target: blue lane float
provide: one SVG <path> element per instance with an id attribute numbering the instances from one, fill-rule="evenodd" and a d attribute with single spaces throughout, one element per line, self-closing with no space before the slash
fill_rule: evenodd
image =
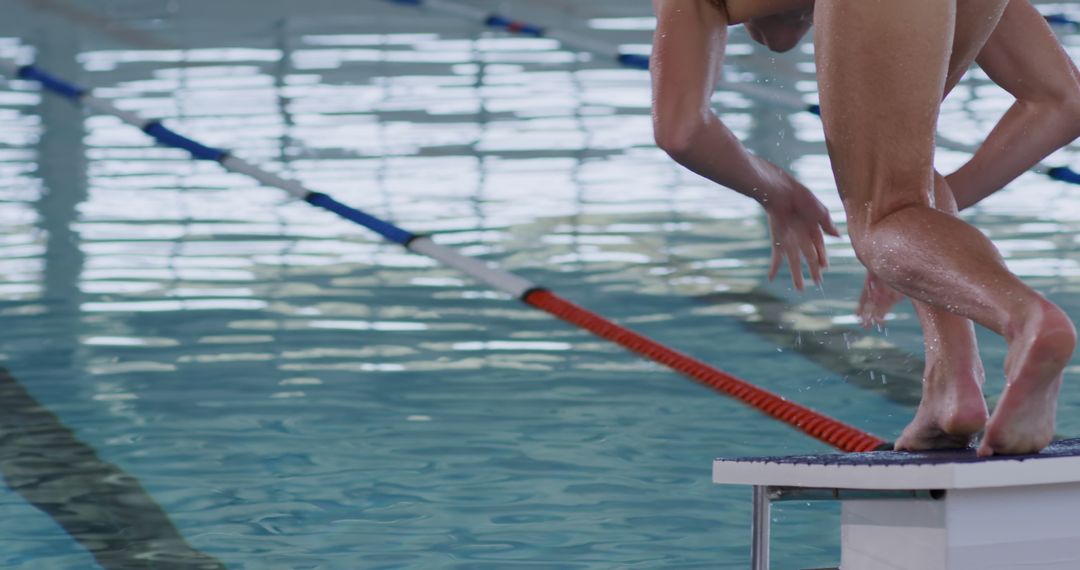
<path id="1" fill-rule="evenodd" d="M 1076 29 L 1080 29 L 1080 21 L 1071 18 L 1064 14 L 1051 14 L 1044 16 L 1048 23 L 1054 25 L 1070 27 Z"/>
<path id="2" fill-rule="evenodd" d="M 159 120 L 150 120 L 120 109 L 109 101 L 96 96 L 89 90 L 51 74 L 33 65 L 19 65 L 10 60 L 0 58 L 0 72 L 10 77 L 38 81 L 45 90 L 59 95 L 96 112 L 112 115 L 141 130 L 161 145 L 186 151 L 195 159 L 219 163 L 227 170 L 252 177 L 264 185 L 284 190 L 293 196 L 373 231 L 387 240 L 437 260 L 498 290 L 519 298 L 540 288 L 531 282 L 477 260 L 462 255 L 451 249 L 437 244 L 428 237 L 412 233 L 384 220 L 338 201 L 326 194 L 308 189 L 298 181 L 285 178 L 235 156 L 227 150 L 206 145 L 178 133 L 166 126 Z"/>
<path id="3" fill-rule="evenodd" d="M 317 206 L 337 214 L 341 217 L 363 226 L 377 233 L 389 241 L 402 245 L 407 245 L 418 236 L 403 229 L 342 203 L 323 193 L 315 192 L 310 192 L 304 199 L 310 204 Z"/>
<path id="4" fill-rule="evenodd" d="M 33 65 L 26 65 L 18 68 L 14 75 L 21 79 L 32 80 L 40 83 L 49 90 L 68 99 L 76 102 L 82 98 L 86 92 L 86 90 L 51 74 Z"/>
<path id="5" fill-rule="evenodd" d="M 650 59 L 648 56 L 637 54 L 623 53 L 618 56 L 617 61 L 624 66 L 644 70 L 649 70 L 650 64 Z"/>
<path id="6" fill-rule="evenodd" d="M 194 157 L 201 160 L 207 160 L 215 162 L 222 162 L 228 155 L 227 151 L 207 146 L 177 133 L 166 127 L 159 121 L 150 121 L 142 129 L 145 133 L 153 138 L 160 144 L 184 150 L 188 152 Z"/>
<path id="7" fill-rule="evenodd" d="M 1059 167 L 1049 168 L 1046 173 L 1051 179 L 1074 184 L 1080 184 L 1080 174 L 1068 167 Z"/>
<path id="8" fill-rule="evenodd" d="M 287 180 L 231 155 L 229 151 L 205 145 L 178 133 L 166 126 L 160 120 L 148 120 L 117 108 L 110 102 L 95 96 L 87 89 L 51 74 L 33 65 L 20 66 L 8 60 L 0 60 L 0 70 L 10 76 L 39 82 L 46 90 L 100 112 L 113 115 L 141 130 L 161 145 L 186 151 L 195 159 L 219 163 L 228 170 L 251 176 L 265 184 L 285 190 L 294 196 L 362 226 L 395 243 L 407 246 L 417 239 L 417 235 L 340 202 L 325 194 L 308 190 L 296 181 Z"/>

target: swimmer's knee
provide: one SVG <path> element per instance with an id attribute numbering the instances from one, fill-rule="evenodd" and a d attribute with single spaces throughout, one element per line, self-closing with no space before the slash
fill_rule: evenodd
<path id="1" fill-rule="evenodd" d="M 1072 134 L 1074 138 L 1080 137 L 1080 88 L 1075 88 L 1064 94 L 1059 103 L 1059 107 L 1064 117 L 1071 129 Z"/>
<path id="2" fill-rule="evenodd" d="M 912 247 L 913 232 L 918 232 L 919 228 L 906 220 L 917 210 L 929 207 L 922 203 L 910 203 L 899 207 L 884 215 L 873 219 L 849 221 L 849 233 L 854 251 L 858 260 L 871 271 L 891 281 L 906 281 L 917 277 L 917 272 L 911 262 L 914 254 Z"/>

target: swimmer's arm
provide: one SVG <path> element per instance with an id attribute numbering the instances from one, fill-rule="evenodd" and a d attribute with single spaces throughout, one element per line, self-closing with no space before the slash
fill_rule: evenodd
<path id="1" fill-rule="evenodd" d="M 827 210 L 808 190 L 782 169 L 750 153 L 712 110 L 710 102 L 713 91 L 720 78 L 727 38 L 727 15 L 707 0 L 652 0 L 658 21 L 654 40 L 652 62 L 654 130 L 657 144 L 679 163 L 698 174 L 756 200 L 767 210 L 772 237 L 773 255 L 769 276 L 774 277 L 783 258 L 787 259 L 796 288 L 802 289 L 801 259 L 805 259 L 815 282 L 820 281 L 820 270 L 827 266 L 822 231 L 836 235 Z"/>
<path id="2" fill-rule="evenodd" d="M 1080 135 L 1080 74 L 1039 12 L 1026 0 L 1011 0 L 998 26 L 978 56 L 977 62 L 993 81 L 1013 95 L 1016 100 L 969 162 L 947 177 L 960 209 L 967 208 L 1000 189 L 1058 149 L 1070 143 Z"/>
<path id="3" fill-rule="evenodd" d="M 721 78 L 728 31 L 727 15 L 705 0 L 653 0 L 658 20 L 651 61 L 654 133 L 657 144 L 679 163 L 698 174 L 756 200 L 760 203 L 767 203 L 770 191 L 778 185 L 779 169 L 751 154 L 713 111 L 710 102 L 713 91 Z"/>

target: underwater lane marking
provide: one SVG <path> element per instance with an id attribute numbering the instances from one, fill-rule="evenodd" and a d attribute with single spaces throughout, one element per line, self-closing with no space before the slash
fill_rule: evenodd
<path id="1" fill-rule="evenodd" d="M 156 560 L 160 567 L 223 570 L 227 567 L 221 562 L 191 546 L 184 538 L 161 506 L 157 504 L 135 477 L 115 465 L 101 459 L 93 447 L 79 440 L 70 428 L 38 401 L 5 368 L 0 368 L 0 401 L 4 404 L 0 417 L 0 437 L 3 441 L 4 453 L 0 454 L 0 471 L 8 487 L 53 520 L 73 539 L 85 548 L 105 570 L 121 570 L 147 567 L 148 560 Z"/>

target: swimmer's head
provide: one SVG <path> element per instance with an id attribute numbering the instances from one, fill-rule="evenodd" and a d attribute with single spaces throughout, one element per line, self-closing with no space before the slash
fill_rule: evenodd
<path id="1" fill-rule="evenodd" d="M 812 25 L 813 19 L 813 8 L 805 8 L 757 18 L 753 18 L 745 22 L 745 27 L 753 40 L 776 52 L 786 52 L 796 46 Z"/>

